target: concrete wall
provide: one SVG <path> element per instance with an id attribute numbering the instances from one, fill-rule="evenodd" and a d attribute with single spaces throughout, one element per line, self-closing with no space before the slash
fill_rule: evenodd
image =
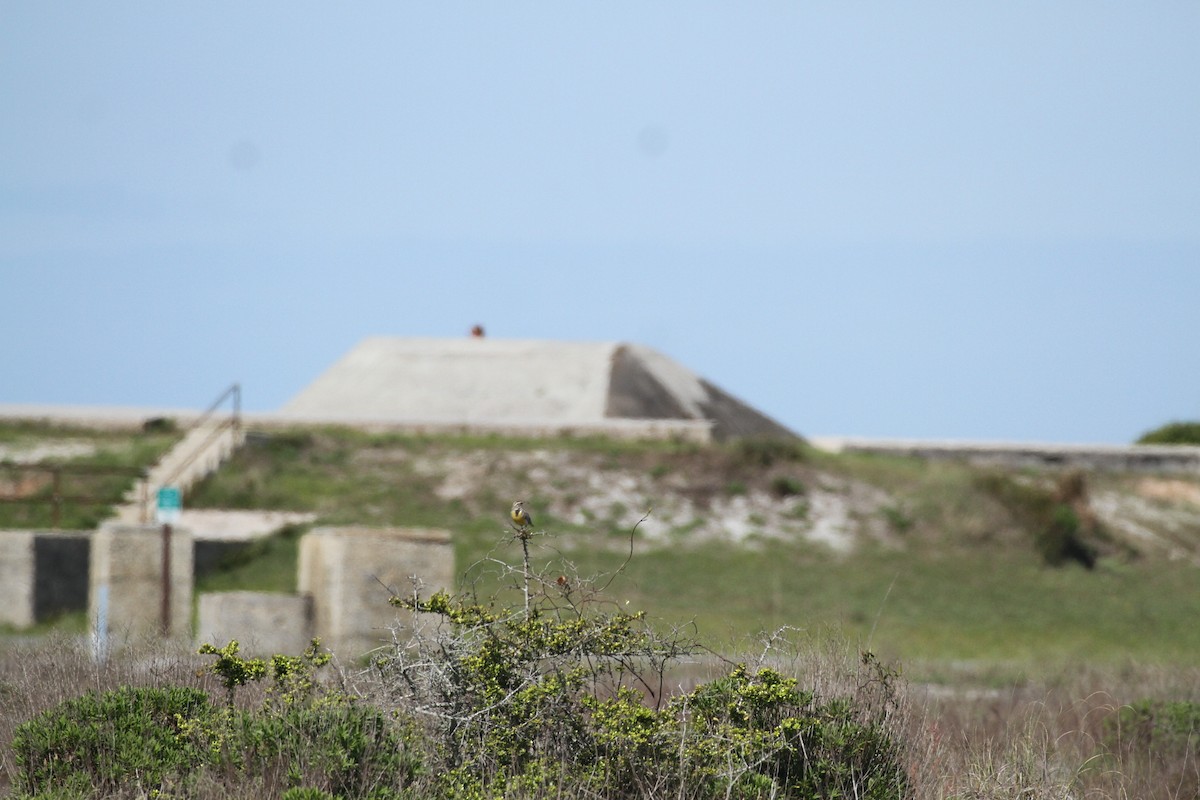
<path id="1" fill-rule="evenodd" d="M 66 612 L 86 609 L 87 602 L 89 535 L 83 532 L 0 531 L 0 623 L 19 628 L 24 628 Z"/>
<path id="2" fill-rule="evenodd" d="M 99 625 L 102 616 L 107 620 L 106 634 L 118 637 L 133 637 L 159 634 L 161 617 L 163 541 L 161 526 L 105 522 L 94 535 L 90 555 L 89 613 L 94 625 Z M 170 543 L 170 637 L 190 637 L 193 584 L 193 543 L 190 531 L 174 527 Z"/>
<path id="3" fill-rule="evenodd" d="M 198 605 L 197 644 L 209 643 L 222 647 L 232 639 L 239 641 L 241 653 L 251 656 L 269 656 L 277 653 L 295 655 L 302 653 L 314 635 L 312 629 L 311 598 L 304 596 L 247 591 L 204 593 L 200 595 Z"/>
<path id="4" fill-rule="evenodd" d="M 416 576 L 423 584 L 423 593 L 430 594 L 440 589 L 454 589 L 453 551 L 449 531 L 436 529 L 345 527 L 316 528 L 300 540 L 298 587 L 301 593 L 312 598 L 313 632 L 321 638 L 324 645 L 344 658 L 355 658 L 391 640 L 390 628 L 399 620 L 403 622 L 406 614 L 387 603 L 392 593 L 406 594 L 412 591 L 411 576 Z"/>
<path id="5" fill-rule="evenodd" d="M 903 440 L 875 440 L 823 437 L 809 439 L 815 447 L 837 453 L 858 453 L 912 457 L 933 460 L 958 460 L 978 465 L 1005 468 L 1072 468 L 1085 470 L 1193 474 L 1200 473 L 1200 447 L 1179 445 L 1087 445 L 1020 443 L 954 442 Z"/>
<path id="6" fill-rule="evenodd" d="M 34 618 L 39 622 L 47 620 L 65 612 L 86 610 L 88 603 L 89 565 L 91 534 L 83 532 L 43 532 L 34 537 Z"/>
<path id="7" fill-rule="evenodd" d="M 0 623 L 20 628 L 29 627 L 35 623 L 34 596 L 35 568 L 34 540 L 37 534 L 30 531 L 2 531 L 0 535 Z"/>

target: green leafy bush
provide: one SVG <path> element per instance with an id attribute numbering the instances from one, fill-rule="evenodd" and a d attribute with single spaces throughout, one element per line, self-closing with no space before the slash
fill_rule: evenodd
<path id="1" fill-rule="evenodd" d="M 1056 487 L 1049 488 L 1037 483 L 1020 481 L 1000 472 L 985 472 L 975 477 L 975 484 L 1002 504 L 1012 516 L 1014 521 L 1028 532 L 1037 551 L 1045 563 L 1051 566 L 1060 566 L 1074 562 L 1090 568 L 1094 566 L 1099 554 L 1098 542 L 1106 538 L 1098 522 L 1087 508 L 1085 480 L 1081 472 L 1068 472 L 1059 477 Z"/>
<path id="2" fill-rule="evenodd" d="M 238 714 L 232 718 L 226 741 L 214 761 L 217 768 L 237 770 L 245 775 L 296 784 L 344 798 L 371 797 L 379 787 L 405 786 L 411 783 L 420 768 L 420 760 L 391 719 L 376 708 L 343 700 L 312 705 L 293 704 L 271 712 Z"/>
<path id="3" fill-rule="evenodd" d="M 418 749 L 409 745 L 407 729 L 381 710 L 339 694 L 321 692 L 313 681 L 313 670 L 329 661 L 314 644 L 300 657 L 276 655 L 269 662 L 238 657 L 236 641 L 222 648 L 208 647 L 203 651 L 218 657 L 209 668 L 223 680 L 229 693 L 225 706 L 215 706 L 205 692 L 190 688 L 124 688 L 70 700 L 19 726 L 14 737 L 18 790 L 32 796 L 98 797 L 137 787 L 141 793 L 168 792 L 192 786 L 206 769 L 210 776 L 233 776 L 236 784 L 304 788 L 316 797 L 365 798 L 385 797 L 412 782 L 422 766 Z M 264 706 L 242 711 L 232 707 L 235 689 L 270 674 L 274 681 Z"/>
<path id="4" fill-rule="evenodd" d="M 744 464 L 762 467 L 769 467 L 777 463 L 791 463 L 804 461 L 806 457 L 803 440 L 792 437 L 764 437 L 746 437 L 737 439 L 733 446 L 738 457 Z"/>
<path id="5" fill-rule="evenodd" d="M 1082 536 L 1080 519 L 1074 509 L 1064 504 L 1058 504 L 1053 507 L 1049 520 L 1033 532 L 1035 543 L 1044 561 L 1050 566 L 1060 566 L 1069 561 L 1075 561 L 1089 568 L 1094 566 L 1096 559 L 1096 549 Z"/>
<path id="6" fill-rule="evenodd" d="M 1116 715 L 1108 720 L 1108 736 L 1110 743 L 1123 742 L 1134 748 L 1153 751 L 1167 749 L 1178 750 L 1189 748 L 1195 751 L 1200 745 L 1200 703 L 1189 701 L 1142 700 L 1134 704 L 1123 706 Z"/>
<path id="7" fill-rule="evenodd" d="M 336 800 L 336 796 L 322 790 L 309 787 L 295 787 L 284 792 L 281 796 L 281 800 Z"/>
<path id="8" fill-rule="evenodd" d="M 1186 700 L 1145 699 L 1122 707 L 1114 714 L 1105 719 L 1104 742 L 1124 772 L 1149 775 L 1162 786 L 1169 786 L 1170 790 L 1160 795 L 1166 797 L 1200 797 L 1200 703 Z"/>
<path id="9" fill-rule="evenodd" d="M 805 494 L 807 489 L 804 483 L 799 479 L 793 476 L 787 475 L 780 475 L 772 479 L 770 483 L 770 488 L 773 495 L 778 498 L 783 498 Z"/>
<path id="10" fill-rule="evenodd" d="M 1200 422 L 1185 422 L 1175 421 L 1150 431 L 1138 438 L 1136 444 L 1167 444 L 1200 445 Z"/>
<path id="11" fill-rule="evenodd" d="M 183 723 L 201 721 L 211 724 L 217 712 L 204 692 L 184 687 L 152 688 L 123 688 L 99 694 L 93 692 L 65 702 L 16 728 L 13 744 L 18 770 L 17 787 L 31 796 L 53 791 L 83 796 L 102 795 L 128 785 L 139 785 L 146 790 L 160 788 L 169 777 L 189 772 L 205 761 L 204 747 L 179 734 Z"/>
<path id="12" fill-rule="evenodd" d="M 528 611 L 494 608 L 439 592 L 429 597 L 392 598 L 394 603 L 436 620 L 426 628 L 419 625 L 412 640 L 376 659 L 375 666 L 399 707 L 436 722 L 429 730 L 441 797 L 549 796 L 575 786 L 583 795 L 611 798 L 682 796 L 693 798 L 822 797 L 845 796 L 892 798 L 905 796 L 907 785 L 891 720 L 897 708 L 893 692 L 894 676 L 868 655 L 863 661 L 862 692 L 853 696 L 819 697 L 773 669 L 738 666 L 724 677 L 669 700 L 663 694 L 667 665 L 694 650 L 690 641 L 658 636 L 645 624 L 644 615 L 615 612 L 591 613 L 587 602 L 576 603 L 561 582 L 559 595 L 546 592 Z"/>

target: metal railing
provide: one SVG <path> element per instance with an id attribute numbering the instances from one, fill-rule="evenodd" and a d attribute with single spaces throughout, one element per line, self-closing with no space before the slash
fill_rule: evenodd
<path id="1" fill-rule="evenodd" d="M 114 505 L 114 493 L 85 493 L 67 487 L 76 481 L 72 479 L 85 477 L 100 478 L 112 476 L 128 477 L 133 476 L 144 482 L 148 472 L 145 468 L 110 466 L 58 464 L 0 464 L 0 470 L 10 475 L 25 476 L 50 475 L 48 495 L 45 482 L 24 488 L 18 484 L 7 490 L 0 490 L 0 503 L 43 507 L 49 504 L 51 511 L 51 528 L 60 530 L 64 507 L 68 505 Z"/>
<path id="2" fill-rule="evenodd" d="M 224 430 L 230 429 L 237 433 L 242 427 L 241 412 L 241 395 L 240 384 L 234 383 L 219 396 L 193 423 L 179 440 L 180 443 L 192 432 L 201 428 L 211 419 L 226 400 L 232 398 L 232 409 L 229 417 L 219 422 L 199 446 L 162 481 L 163 486 L 169 485 L 191 465 Z"/>
<path id="3" fill-rule="evenodd" d="M 208 426 L 207 433 L 166 476 L 153 475 L 154 468 L 88 465 L 84 464 L 16 464 L 0 462 L 0 473 L 9 475 L 10 488 L 0 481 L 0 504 L 21 504 L 31 506 L 50 506 L 51 526 L 56 529 L 61 527 L 64 507 L 74 505 L 134 506 L 142 522 L 150 519 L 157 488 L 171 485 L 193 465 L 197 459 L 206 454 L 213 443 L 227 431 L 232 430 L 235 440 L 242 429 L 241 398 L 240 384 L 234 383 L 221 393 L 213 403 L 193 421 L 158 463 L 163 464 L 188 436 Z M 79 486 L 85 476 L 95 479 L 107 476 L 134 477 L 135 483 L 133 492 L 126 490 L 124 500 L 105 491 L 88 492 L 86 486 Z M 220 409 L 227 403 L 231 406 L 228 416 L 219 417 Z M 28 484 L 27 476 L 40 476 L 50 477 Z"/>
<path id="4" fill-rule="evenodd" d="M 235 437 L 242 429 L 241 404 L 241 389 L 239 383 L 234 383 L 218 396 L 201 415 L 194 420 L 168 453 L 168 457 L 194 432 L 203 428 L 216 418 L 217 420 L 200 443 L 194 446 L 184 459 L 174 467 L 172 471 L 165 476 L 154 476 L 156 487 L 149 487 L 148 480 L 143 486 L 141 501 L 141 516 L 144 520 L 149 518 L 150 504 L 156 501 L 152 490 L 171 485 L 192 466 L 198 458 L 207 453 L 211 444 L 217 440 L 225 431 L 232 430 Z M 218 412 L 227 401 L 231 401 L 231 408 L 228 417 L 217 419 Z"/>

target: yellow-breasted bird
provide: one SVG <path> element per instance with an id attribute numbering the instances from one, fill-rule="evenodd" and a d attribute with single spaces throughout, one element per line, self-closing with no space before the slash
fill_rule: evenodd
<path id="1" fill-rule="evenodd" d="M 510 513 L 510 517 L 515 525 L 520 528 L 526 528 L 533 526 L 533 521 L 530 515 L 524 508 L 524 501 L 519 500 L 513 503 Z"/>

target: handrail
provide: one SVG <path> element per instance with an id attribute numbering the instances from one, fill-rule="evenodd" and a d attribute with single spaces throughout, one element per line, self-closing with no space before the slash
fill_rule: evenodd
<path id="1" fill-rule="evenodd" d="M 240 426 L 241 419 L 240 418 L 241 394 L 240 383 L 235 382 L 228 387 L 201 415 L 191 427 L 196 428 L 201 424 L 219 408 L 226 398 L 232 395 L 233 399 L 233 405 L 231 417 L 235 426 Z"/>
<path id="2" fill-rule="evenodd" d="M 51 487 L 49 496 L 0 496 L 0 503 L 40 506 L 48 502 L 51 508 L 51 529 L 60 529 L 63 508 L 65 504 L 88 505 L 107 505 L 111 503 L 111 497 L 88 494 L 74 494 L 64 493 L 63 476 L 107 476 L 112 475 L 135 476 L 145 481 L 149 471 L 143 467 L 134 467 L 63 464 L 20 464 L 0 463 L 0 470 L 19 475 L 34 473 L 51 475 Z"/>
<path id="3" fill-rule="evenodd" d="M 230 417 L 216 426 L 200 446 L 193 449 L 189 456 L 174 469 L 159 485 L 168 486 L 193 463 L 226 428 L 232 429 L 236 434 L 242 427 L 241 410 L 241 391 L 240 384 L 235 382 L 219 395 L 215 401 L 192 423 L 176 443 L 176 447 L 190 434 L 204 426 L 226 400 L 232 396 L 232 408 Z M 147 517 L 150 499 L 148 495 L 143 500 L 142 517 Z"/>

